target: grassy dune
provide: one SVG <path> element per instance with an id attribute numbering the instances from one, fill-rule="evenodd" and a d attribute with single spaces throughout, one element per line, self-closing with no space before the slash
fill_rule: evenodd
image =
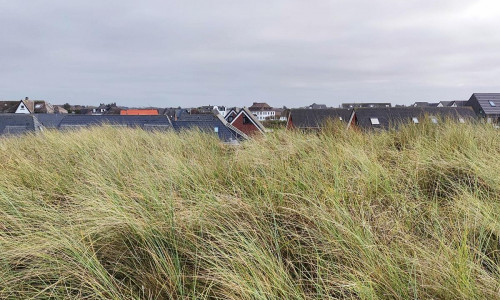
<path id="1" fill-rule="evenodd" d="M 46 132 L 41 135 L 0 139 L 0 299 L 52 298 L 121 299 L 382 299 L 390 298 L 500 299 L 500 132 L 487 125 L 446 124 L 439 127 L 426 123 L 386 132 L 374 133 L 336 130 L 336 123 L 320 134 L 279 131 L 236 147 L 221 144 L 216 138 L 197 132 L 154 134 L 132 129 L 100 128 L 75 132 Z"/>

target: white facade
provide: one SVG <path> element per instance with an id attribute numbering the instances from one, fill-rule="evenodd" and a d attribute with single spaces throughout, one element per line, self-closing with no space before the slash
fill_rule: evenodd
<path id="1" fill-rule="evenodd" d="M 225 117 L 227 112 L 227 111 L 226 107 L 222 106 L 214 106 L 213 109 L 217 110 L 222 117 Z"/>
<path id="2" fill-rule="evenodd" d="M 275 111 L 273 110 L 265 110 L 263 111 L 252 111 L 252 112 L 257 118 L 260 121 L 271 119 L 275 119 Z"/>
<path id="3" fill-rule="evenodd" d="M 24 102 L 25 101 L 20 101 L 20 103 L 15 113 L 18 114 L 30 114 L 30 112 L 28 108 L 26 106 Z"/>

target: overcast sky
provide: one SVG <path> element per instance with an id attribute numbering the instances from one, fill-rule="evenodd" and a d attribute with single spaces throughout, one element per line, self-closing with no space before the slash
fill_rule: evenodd
<path id="1" fill-rule="evenodd" d="M 108 1 L 52 0 L 0 0 L 0 100 L 18 100 L 27 96 L 34 99 L 45 99 L 52 103 L 95 104 L 113 102 L 127 106 L 195 106 L 212 104 L 250 106 L 254 101 L 267 102 L 273 106 L 298 107 L 316 102 L 336 106 L 343 102 L 382 101 L 405 104 L 421 101 L 468 99 L 473 92 L 500 92 L 500 3 L 495 0 L 464 1 L 460 0 L 432 1 L 418 0 L 347 0 L 343 1 L 313 0 L 177 0 Z"/>

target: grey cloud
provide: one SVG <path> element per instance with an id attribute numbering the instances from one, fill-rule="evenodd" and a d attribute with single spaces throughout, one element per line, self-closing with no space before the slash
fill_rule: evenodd
<path id="1" fill-rule="evenodd" d="M 26 96 L 46 99 L 54 103 L 67 102 L 93 104 L 104 101 L 116 101 L 124 105 L 190 106 L 207 104 L 248 105 L 253 101 L 266 101 L 273 105 L 299 106 L 314 101 L 336 106 L 343 101 L 388 101 L 407 103 L 418 100 L 443 100 L 468 98 L 472 92 L 498 91 L 500 36 L 495 32 L 500 26 L 500 20 L 495 17 L 499 7 L 494 1 L 486 0 L 477 2 L 449 0 L 439 1 L 365 1 L 283 0 L 267 1 L 201 0 L 179 1 L 90 1 L 34 1 L 0 1 L 0 36 L 1 98 L 16 99 Z"/>

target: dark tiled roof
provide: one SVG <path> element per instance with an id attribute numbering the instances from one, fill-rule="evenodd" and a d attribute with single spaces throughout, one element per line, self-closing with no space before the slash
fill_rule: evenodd
<path id="1" fill-rule="evenodd" d="M 248 108 L 251 111 L 259 111 L 268 110 L 272 110 L 272 106 L 271 108 L 267 103 L 264 103 L 254 102 L 253 105 Z"/>
<path id="2" fill-rule="evenodd" d="M 171 127 L 171 124 L 169 118 L 163 115 L 147 116 L 140 116 L 134 115 L 130 116 L 126 115 L 65 115 L 59 125 L 59 128 L 67 128 L 76 127 L 95 126 L 107 124 L 116 126 L 139 127 L 146 129 Z"/>
<path id="3" fill-rule="evenodd" d="M 481 108 L 485 115 L 500 115 L 500 93 L 474 93 L 471 97 L 471 98 L 468 105 L 469 105 L 473 104 L 471 102 L 475 100 L 478 102 Z M 494 105 L 493 107 L 490 102 L 490 100 Z"/>
<path id="4" fill-rule="evenodd" d="M 454 105 L 456 105 L 458 107 L 467 106 L 467 104 L 468 100 L 456 100 L 452 101 Z"/>
<path id="5" fill-rule="evenodd" d="M 175 130 L 178 131 L 193 129 L 198 129 L 204 132 L 217 134 L 219 138 L 223 141 L 229 142 L 234 140 L 238 140 L 242 138 L 239 134 L 230 128 L 222 121 L 223 119 L 211 114 L 200 114 L 198 115 L 189 115 L 188 114 L 189 118 L 185 118 L 181 120 L 173 121 L 172 124 Z"/>
<path id="6" fill-rule="evenodd" d="M 0 113 L 15 113 L 21 101 L 0 101 Z"/>
<path id="7" fill-rule="evenodd" d="M 458 108 L 450 107 L 409 107 L 401 108 L 360 108 L 355 111 L 356 119 L 356 123 L 359 127 L 367 129 L 380 128 L 388 128 L 391 126 L 397 126 L 402 123 L 413 123 L 413 118 L 417 118 L 418 122 L 421 122 L 426 115 L 438 118 L 450 118 L 458 120 L 459 118 L 463 118 L 465 120 L 477 119 L 477 117 L 473 110 L 469 107 L 462 107 Z"/>
<path id="8" fill-rule="evenodd" d="M 342 109 L 332 108 L 330 109 L 291 109 L 289 117 L 291 117 L 294 128 L 319 128 L 329 119 L 334 120 L 340 120 L 347 123 L 351 116 L 353 109 Z"/>
<path id="9" fill-rule="evenodd" d="M 0 135 L 5 134 L 18 134 L 35 131 L 36 127 L 35 126 L 35 121 L 32 115 L 26 114 L 16 114 L 11 113 L 7 114 L 0 114 Z"/>
<path id="10" fill-rule="evenodd" d="M 62 114 L 36 114 L 35 117 L 42 126 L 46 128 L 58 128 L 60 123 L 66 115 Z"/>

